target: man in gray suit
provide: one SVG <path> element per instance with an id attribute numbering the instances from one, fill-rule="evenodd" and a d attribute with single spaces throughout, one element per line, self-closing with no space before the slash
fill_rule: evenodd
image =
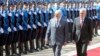
<path id="1" fill-rule="evenodd" d="M 74 19 L 73 32 L 73 39 L 74 39 L 76 43 L 77 55 L 78 56 L 87 56 L 87 48 L 88 44 L 92 41 L 93 29 L 92 28 L 91 19 L 86 16 L 86 9 L 85 8 L 81 8 L 79 12 L 79 17 L 78 17 Z"/>
<path id="2" fill-rule="evenodd" d="M 47 42 L 49 42 L 53 49 L 54 55 L 55 56 L 61 56 L 61 52 L 62 46 L 66 44 L 68 39 L 67 40 L 68 36 L 67 38 L 68 34 L 67 36 L 68 32 L 68 28 L 67 25 L 68 27 L 66 20 L 62 18 L 62 15 L 60 10 L 57 10 L 54 15 L 54 18 L 51 19 L 48 26 L 46 34 L 46 39 L 45 39 L 47 44 Z"/>

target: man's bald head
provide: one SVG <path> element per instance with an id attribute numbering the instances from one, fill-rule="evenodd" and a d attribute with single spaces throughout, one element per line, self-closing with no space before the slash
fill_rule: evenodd
<path id="1" fill-rule="evenodd" d="M 79 11 L 79 16 L 83 18 L 84 17 L 86 17 L 86 14 L 87 12 L 85 8 L 81 8 Z"/>
<path id="2" fill-rule="evenodd" d="M 79 13 L 86 13 L 86 9 L 85 8 L 81 8 L 79 11 Z"/>
<path id="3" fill-rule="evenodd" d="M 56 10 L 54 14 L 54 17 L 60 18 L 62 15 L 61 10 Z"/>

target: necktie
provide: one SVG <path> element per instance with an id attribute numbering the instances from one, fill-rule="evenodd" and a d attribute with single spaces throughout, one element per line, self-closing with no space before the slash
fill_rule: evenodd
<path id="1" fill-rule="evenodd" d="M 83 19 L 81 19 L 80 23 L 81 29 L 83 25 Z"/>

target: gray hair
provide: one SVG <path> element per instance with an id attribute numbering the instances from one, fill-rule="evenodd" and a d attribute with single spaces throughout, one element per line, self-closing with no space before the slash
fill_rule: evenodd
<path id="1" fill-rule="evenodd" d="M 55 13 L 56 14 L 60 13 L 61 17 L 62 15 L 62 14 L 61 10 L 56 10 Z"/>
<path id="2" fill-rule="evenodd" d="M 79 13 L 84 12 L 86 13 L 86 8 L 80 8 Z"/>

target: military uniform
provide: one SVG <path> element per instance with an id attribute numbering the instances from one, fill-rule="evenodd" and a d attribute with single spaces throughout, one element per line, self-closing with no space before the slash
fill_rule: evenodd
<path id="1" fill-rule="evenodd" d="M 24 46 L 22 47 L 26 48 L 24 50 L 24 54 L 27 54 L 28 50 L 29 52 L 28 45 L 28 39 L 27 35 L 28 25 L 28 10 L 27 6 L 28 6 L 27 2 L 24 2 L 24 6 L 27 8 L 23 8 L 22 13 L 22 21 L 23 33 L 22 31 L 23 35 L 22 34 L 23 38 Z"/>
<path id="2" fill-rule="evenodd" d="M 21 47 L 22 43 L 21 45 L 22 41 L 22 33 L 23 27 L 21 25 L 22 21 L 21 18 L 21 14 L 20 3 L 18 3 L 17 5 L 16 14 L 15 12 L 16 25 L 17 30 L 16 34 L 16 38 L 18 45 L 18 51 L 19 49 L 18 55 L 21 56 L 21 55 L 22 45 Z M 17 50 L 17 49 L 16 48 L 16 50 Z"/>
<path id="3" fill-rule="evenodd" d="M 41 42 L 41 49 L 46 48 L 47 48 L 45 45 L 45 36 L 48 23 L 49 19 L 48 15 L 49 17 L 49 11 L 47 10 L 47 6 L 44 2 L 44 6 L 43 15 L 44 19 L 43 20 L 43 30 Z"/>
<path id="4" fill-rule="evenodd" d="M 29 20 L 28 20 L 28 23 L 30 25 L 30 27 L 28 27 L 29 29 L 28 28 L 27 37 L 29 37 L 30 48 L 29 48 L 31 53 L 34 51 L 35 47 L 34 47 L 34 39 L 36 34 L 36 25 L 34 24 L 34 16 L 33 16 L 33 13 L 34 13 L 34 8 L 32 7 L 33 4 L 32 4 L 32 2 L 30 2 L 29 6 L 31 7 L 29 8 Z M 29 36 L 28 36 L 29 35 Z"/>
<path id="5" fill-rule="evenodd" d="M 37 30 L 36 43 L 36 49 L 37 51 L 41 50 L 41 42 L 40 42 L 42 37 L 43 29 L 43 20 L 44 18 L 42 8 L 39 6 L 43 5 L 40 3 L 40 4 L 36 11 L 37 11 Z"/>
<path id="6" fill-rule="evenodd" d="M 3 12 L 3 8 L 1 11 L 0 9 L 0 56 L 3 56 L 3 46 L 5 43 L 4 31 L 3 26 L 4 28 L 4 17 L 3 19 L 4 16 L 2 12 Z M 0 6 L 3 6 L 4 7 L 2 2 L 1 1 Z"/>

